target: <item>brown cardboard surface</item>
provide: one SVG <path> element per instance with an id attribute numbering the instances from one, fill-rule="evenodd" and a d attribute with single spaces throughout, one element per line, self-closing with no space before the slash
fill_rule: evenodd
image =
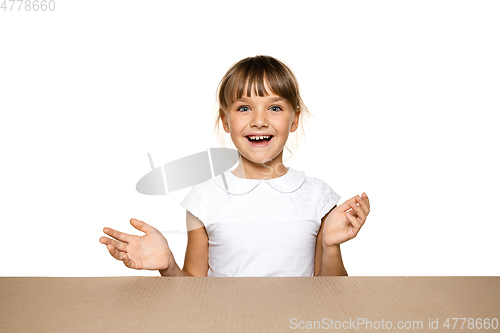
<path id="1" fill-rule="evenodd" d="M 491 327 L 493 317 L 500 321 L 500 277 L 298 277 L 276 278 L 202 278 L 180 277 L 78 277 L 70 278 L 32 277 L 0 277 L 0 332 L 293 332 L 300 331 L 315 332 L 353 331 L 368 332 L 500 332 L 500 323 L 496 330 Z M 478 329 L 478 317 L 482 323 L 489 317 L 490 329 Z M 428 324 L 437 324 L 437 329 L 430 329 Z M 450 327 L 444 326 L 448 317 Z M 470 317 L 476 326 L 471 328 Z M 400 320 L 403 326 L 398 330 Z M 392 328 L 388 328 L 390 320 Z"/>

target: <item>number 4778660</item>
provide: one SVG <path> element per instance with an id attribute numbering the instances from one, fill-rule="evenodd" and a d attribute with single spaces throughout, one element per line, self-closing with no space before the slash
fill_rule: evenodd
<path id="1" fill-rule="evenodd" d="M 55 0 L 3 0 L 0 6 L 0 10 L 7 11 L 15 11 L 17 8 L 17 11 L 55 11 Z"/>

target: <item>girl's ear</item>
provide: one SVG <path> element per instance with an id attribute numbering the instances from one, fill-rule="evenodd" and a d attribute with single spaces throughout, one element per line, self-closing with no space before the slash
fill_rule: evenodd
<path id="1" fill-rule="evenodd" d="M 221 116 L 221 121 L 225 132 L 228 133 L 229 133 L 229 128 L 227 116 L 225 113 Z"/>
<path id="2" fill-rule="evenodd" d="M 297 130 L 299 123 L 300 110 L 297 110 L 295 113 L 293 122 L 292 123 L 290 130 L 290 132 L 295 132 Z"/>

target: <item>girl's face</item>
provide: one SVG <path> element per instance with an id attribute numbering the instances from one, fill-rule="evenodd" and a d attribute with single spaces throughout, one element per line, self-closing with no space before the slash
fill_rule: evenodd
<path id="1" fill-rule="evenodd" d="M 251 97 L 243 97 L 234 101 L 229 107 L 222 119 L 224 130 L 231 135 L 231 139 L 243 158 L 253 162 L 261 164 L 271 162 L 281 163 L 282 152 L 288 138 L 290 132 L 294 132 L 298 128 L 299 114 L 285 99 L 273 94 L 264 97 L 256 96 L 253 91 Z M 260 136 L 264 136 L 263 140 Z M 275 158 L 278 157 L 279 161 Z"/>

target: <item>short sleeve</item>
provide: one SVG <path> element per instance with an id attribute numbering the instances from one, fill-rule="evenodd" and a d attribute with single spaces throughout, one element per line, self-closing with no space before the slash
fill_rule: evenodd
<path id="1" fill-rule="evenodd" d="M 340 197 L 329 185 L 322 181 L 321 182 L 321 196 L 320 219 L 321 219 L 337 204 L 340 198 Z"/>
<path id="2" fill-rule="evenodd" d="M 203 196 L 203 183 L 192 186 L 190 191 L 181 203 L 181 207 L 182 206 L 192 214 L 195 216 L 205 225 L 207 224 L 206 216 L 204 207 Z"/>

